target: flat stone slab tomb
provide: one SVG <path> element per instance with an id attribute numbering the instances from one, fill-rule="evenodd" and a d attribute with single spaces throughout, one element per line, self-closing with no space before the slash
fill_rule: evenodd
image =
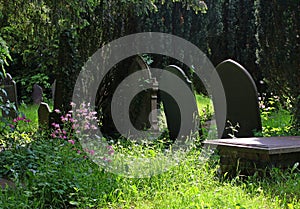
<path id="1" fill-rule="evenodd" d="M 294 166 L 296 162 L 300 163 L 300 136 L 289 136 L 287 137 L 262 137 L 242 138 L 226 139 L 208 140 L 204 141 L 204 147 L 214 150 L 215 148 L 220 156 L 220 168 L 221 174 L 227 173 L 230 175 L 240 174 L 245 175 L 252 175 L 257 171 L 261 174 L 265 173 L 268 168 L 276 167 L 284 169 Z"/>

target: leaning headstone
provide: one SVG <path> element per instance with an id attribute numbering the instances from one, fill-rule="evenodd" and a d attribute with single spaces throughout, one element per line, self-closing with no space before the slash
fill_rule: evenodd
<path id="1" fill-rule="evenodd" d="M 17 99 L 17 95 L 16 82 L 12 79 L 11 75 L 7 73 L 7 77 L 3 79 L 0 83 L 1 87 L 3 84 L 3 89 L 5 90 L 6 94 L 5 94 L 2 92 L 0 92 L 0 96 L 3 98 L 3 102 L 5 103 L 9 102 L 14 104 L 15 108 L 9 108 L 9 110 L 8 112 L 4 111 L 2 111 L 2 116 L 5 117 L 13 118 L 17 117 L 17 104 L 18 106 Z"/>
<path id="2" fill-rule="evenodd" d="M 227 108 L 227 114 L 226 118 L 234 127 L 237 123 L 239 125 L 238 132 L 235 133 L 235 137 L 250 137 L 254 136 L 253 130 L 261 131 L 262 127 L 259 108 L 257 90 L 254 82 L 251 76 L 243 66 L 238 63 L 234 61 L 229 59 L 222 62 L 216 68 L 222 82 L 225 92 Z M 222 138 L 231 138 L 232 130 L 227 127 L 223 133 Z M 217 125 L 219 122 L 217 120 Z"/>
<path id="3" fill-rule="evenodd" d="M 185 86 L 180 86 L 180 82 L 177 82 L 171 77 L 167 74 L 163 73 L 159 80 L 160 90 L 160 97 L 163 104 L 165 114 L 169 133 L 170 140 L 174 141 L 177 139 L 190 136 L 191 132 L 199 125 L 196 120 L 198 115 L 197 105 L 192 89 L 192 82 L 188 78 L 185 73 L 182 69 L 174 65 L 170 65 L 165 68 L 164 71 L 168 71 L 181 80 Z M 171 95 L 164 91 L 161 91 L 165 88 L 170 89 L 170 88 L 174 90 L 173 95 Z M 172 97 L 177 93 L 178 102 Z M 181 136 L 178 135 L 182 129 Z M 192 96 L 186 96 L 190 94 Z"/>
<path id="4" fill-rule="evenodd" d="M 34 84 L 33 88 L 32 97 L 34 104 L 40 104 L 43 100 L 43 91 L 42 87 L 37 84 Z"/>
<path id="5" fill-rule="evenodd" d="M 139 79 L 142 83 L 147 82 L 147 86 L 151 86 L 152 83 L 153 88 L 148 89 L 137 94 L 130 103 L 129 112 L 130 121 L 129 121 L 121 115 L 128 113 L 127 107 L 120 105 L 118 106 L 121 108 L 119 118 L 124 120 L 124 127 L 130 122 L 134 128 L 139 131 L 152 129 L 152 131 L 158 131 L 157 113 L 155 112 L 157 108 L 157 89 L 155 91 L 155 84 L 157 88 L 156 79 L 152 78 L 151 73 L 147 65 L 140 56 L 135 56 L 127 58 L 118 64 L 107 74 L 99 88 L 97 93 L 96 104 L 97 108 L 100 109 L 102 118 L 99 119 L 102 124 L 101 131 L 106 137 L 118 138 L 120 133 L 117 129 L 112 117 L 111 106 L 112 101 L 114 93 L 122 81 L 130 75 L 139 71 L 143 72 Z M 132 88 L 138 88 L 133 90 L 139 90 L 138 85 L 135 85 L 138 80 L 132 80 L 132 82 L 129 81 L 128 84 Z"/>
<path id="6" fill-rule="evenodd" d="M 48 128 L 49 124 L 50 109 L 47 103 L 41 102 L 38 110 L 38 117 L 39 127 L 41 128 L 45 127 Z"/>
<path id="7" fill-rule="evenodd" d="M 132 104 L 130 108 L 130 118 L 135 128 L 139 129 L 137 130 L 142 130 L 146 129 L 151 128 L 151 123 L 157 121 L 157 119 L 154 115 L 157 113 L 155 113 L 156 107 L 153 110 L 152 107 L 156 106 L 155 100 L 153 97 L 155 97 L 155 92 L 158 92 L 155 90 L 153 90 L 153 87 L 158 84 L 155 84 L 156 80 L 152 77 L 150 70 L 148 66 L 140 56 L 135 56 L 131 65 L 128 70 L 128 73 L 131 74 L 141 70 L 145 70 L 140 79 L 143 82 L 148 82 L 152 84 L 152 88 L 142 92 L 138 94 L 138 95 L 132 102 Z M 148 121 L 150 120 L 148 119 L 152 120 L 154 121 Z"/>

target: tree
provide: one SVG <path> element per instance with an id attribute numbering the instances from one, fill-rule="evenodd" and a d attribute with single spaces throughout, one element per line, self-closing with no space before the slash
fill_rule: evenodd
<path id="1" fill-rule="evenodd" d="M 299 19 L 300 6 L 298 2 L 293 0 L 281 1 L 267 1 L 257 0 L 256 2 L 258 7 L 257 12 L 257 19 L 258 29 L 257 36 L 259 44 L 258 63 L 261 71 L 262 71 L 266 81 L 273 93 L 287 97 L 292 100 L 294 117 L 294 123 L 297 131 L 299 130 L 300 124 L 300 62 L 299 58 L 300 50 L 300 26 Z"/>

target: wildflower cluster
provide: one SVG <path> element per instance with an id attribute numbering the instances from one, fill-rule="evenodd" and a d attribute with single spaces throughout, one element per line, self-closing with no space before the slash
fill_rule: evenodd
<path id="1" fill-rule="evenodd" d="M 90 131 L 96 130 L 99 128 L 91 121 L 97 121 L 97 115 L 96 117 L 97 112 L 91 110 L 90 104 L 82 103 L 77 109 L 75 103 L 71 102 L 71 107 L 72 105 L 73 110 L 68 111 L 65 115 L 61 115 L 60 119 L 61 123 L 52 123 L 53 131 L 50 136 L 53 138 L 58 138 L 66 140 L 73 145 L 73 150 L 77 152 L 77 154 L 89 153 L 90 155 L 94 155 L 95 151 L 94 150 L 90 150 L 86 148 L 83 150 L 77 148 L 76 143 L 78 138 L 83 138 L 87 135 L 86 133 Z M 53 110 L 58 114 L 62 114 L 60 110 L 56 109 L 57 110 Z M 86 156 L 83 157 L 86 158 Z"/>
<path id="2" fill-rule="evenodd" d="M 69 112 L 64 115 L 60 116 L 61 122 L 60 124 L 56 123 L 51 124 L 54 129 L 54 132 L 50 135 L 54 138 L 58 138 L 71 140 L 76 138 L 76 134 L 81 136 L 83 135 L 85 131 L 93 130 L 97 130 L 99 128 L 93 124 L 92 123 L 93 120 L 97 120 L 97 115 L 96 117 L 97 112 L 93 111 L 90 111 L 90 104 L 88 103 L 89 104 L 81 103 L 80 108 L 76 109 L 74 113 L 73 114 L 73 110 L 67 111 Z M 53 111 L 57 112 L 55 113 L 61 114 L 60 110 L 57 109 Z M 71 105 L 74 109 L 76 106 L 76 104 L 72 102 Z M 76 119 L 73 117 L 75 115 Z"/>
<path id="3" fill-rule="evenodd" d="M 19 127 L 19 124 L 23 122 L 23 123 L 27 123 L 27 124 L 31 122 L 31 120 L 26 118 L 26 116 L 21 116 L 23 117 L 18 116 L 18 117 L 13 119 L 11 124 L 9 124 L 9 126 L 13 132 L 14 131 Z"/>
<path id="4" fill-rule="evenodd" d="M 1 133 L 2 136 L 0 142 L 0 149 L 12 148 L 13 147 L 22 146 L 32 141 L 32 137 L 33 133 L 34 132 L 30 131 L 29 124 L 31 121 L 24 115 L 16 117 L 12 121 L 11 119 L 7 125 L 7 129 Z"/>
<path id="5" fill-rule="evenodd" d="M 113 156 L 114 154 L 114 150 L 112 146 L 110 145 L 106 147 L 106 148 L 108 152 L 106 153 L 109 155 L 105 157 L 105 156 L 101 159 L 105 162 L 111 162 L 111 160 L 108 156 Z"/>

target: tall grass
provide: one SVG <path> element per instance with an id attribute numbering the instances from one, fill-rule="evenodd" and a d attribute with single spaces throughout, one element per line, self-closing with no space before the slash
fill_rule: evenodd
<path id="1" fill-rule="evenodd" d="M 243 177 L 237 176 L 232 179 L 226 179 L 218 174 L 219 164 L 218 156 L 210 155 L 206 158 L 203 158 L 204 151 L 196 148 L 190 151 L 180 163 L 163 173 L 144 178 L 132 178 L 108 172 L 105 168 L 97 165 L 83 153 L 76 152 L 80 147 L 79 142 L 74 145 L 64 140 L 51 138 L 49 131 L 38 131 L 33 135 L 34 139 L 31 143 L 8 150 L 0 153 L 0 176 L 13 180 L 17 184 L 15 189 L 8 188 L 0 190 L 0 208 L 104 208 L 108 209 L 117 208 L 126 208 L 130 209 L 141 208 L 154 208 L 233 208 L 238 209 L 247 208 L 287 208 L 291 209 L 300 208 L 300 171 L 297 166 L 285 171 L 275 168 L 266 177 L 256 176 Z M 145 153 L 145 149 L 142 145 L 128 146 L 122 146 L 122 144 L 115 144 L 113 149 L 131 153 L 136 157 L 142 157 Z M 25 106 L 20 108 L 35 125 L 37 122 L 36 106 Z M 287 118 L 286 112 L 276 111 L 265 120 L 277 119 Z M 200 97 L 196 100 L 204 107 L 210 103 L 209 99 Z M 276 125 L 271 123 L 268 125 Z"/>
<path id="2" fill-rule="evenodd" d="M 147 178 L 129 178 L 106 172 L 103 168 L 98 166 L 91 161 L 72 151 L 72 145 L 60 140 L 48 140 L 35 141 L 31 146 L 29 155 L 25 148 L 19 155 L 26 151 L 28 157 L 35 157 L 30 163 L 35 165 L 29 169 L 21 171 L 26 175 L 21 179 L 22 184 L 13 190 L 6 189 L 0 192 L 0 208 L 128 208 L 222 208 L 300 208 L 299 197 L 300 177 L 296 170 L 284 172 L 275 169 L 269 178 L 250 177 L 244 181 L 237 177 L 232 180 L 222 180 L 217 174 L 218 167 L 217 158 L 212 158 L 207 161 L 201 161 L 201 150 L 192 150 L 182 162 L 164 173 Z"/>

